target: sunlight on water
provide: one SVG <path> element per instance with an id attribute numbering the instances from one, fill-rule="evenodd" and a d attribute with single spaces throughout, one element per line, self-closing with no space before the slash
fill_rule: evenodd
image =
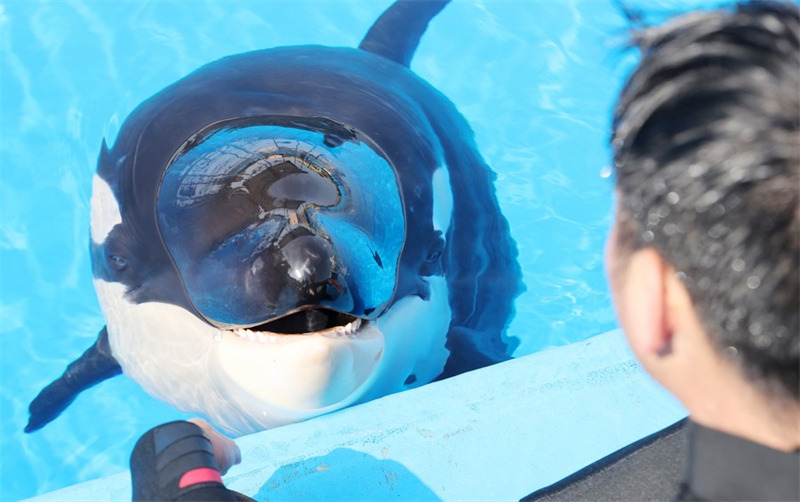
<path id="1" fill-rule="evenodd" d="M 280 45 L 313 44 L 354 47 L 389 1 L 165 1 L 109 2 L 5 0 L 0 5 L 0 297 L 0 463 L 0 500 L 14 500 L 125 469 L 132 444 L 149 426 L 184 415 L 148 397 L 128 378 L 116 378 L 82 394 L 58 420 L 34 435 L 23 434 L 29 400 L 93 342 L 103 322 L 92 287 L 88 250 L 89 201 L 94 167 L 102 138 L 112 142 L 124 118 L 144 99 L 206 62 L 234 53 Z M 517 356 L 584 339 L 615 327 L 602 268 L 603 241 L 611 220 L 611 183 L 606 146 L 612 100 L 636 55 L 623 51 L 627 25 L 612 1 L 456 1 L 431 23 L 411 67 L 450 98 L 473 126 L 481 153 L 497 173 L 497 194 L 518 244 L 526 291 L 518 299 L 509 333 L 522 339 Z M 661 2 L 661 11 L 642 1 L 657 17 L 675 9 L 676 2 Z"/>

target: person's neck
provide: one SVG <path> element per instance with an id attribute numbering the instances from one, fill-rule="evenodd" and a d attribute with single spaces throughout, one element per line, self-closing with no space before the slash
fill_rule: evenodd
<path id="1" fill-rule="evenodd" d="M 800 405 L 770 398 L 747 381 L 730 364 L 725 364 L 725 375 L 707 383 L 713 388 L 707 390 L 705 397 L 700 397 L 684 403 L 689 411 L 691 419 L 699 424 L 782 451 L 795 451 L 800 449 Z"/>
<path id="2" fill-rule="evenodd" d="M 653 328 L 654 333 L 661 333 L 662 346 L 658 350 L 640 351 L 639 357 L 649 373 L 680 400 L 689 413 L 692 420 L 701 425 L 781 451 L 795 451 L 800 449 L 800 402 L 795 398 L 775 399 L 750 381 L 736 362 L 723 355 L 713 342 L 700 319 L 683 282 L 668 268 L 664 273 L 664 318 L 662 326 Z"/>

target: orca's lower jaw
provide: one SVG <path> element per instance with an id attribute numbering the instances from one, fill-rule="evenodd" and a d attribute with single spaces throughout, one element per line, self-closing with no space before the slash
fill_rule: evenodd
<path id="1" fill-rule="evenodd" d="M 106 320 L 112 352 L 128 376 L 138 382 L 148 393 L 182 410 L 200 413 L 229 433 L 240 435 L 303 420 L 374 398 L 427 383 L 440 374 L 447 358 L 446 335 L 451 318 L 446 281 L 441 277 L 430 277 L 430 299 L 410 296 L 399 299 L 373 322 L 318 308 L 307 309 L 268 323 L 237 331 L 215 328 L 185 309 L 169 304 L 150 302 L 138 304 L 126 297 L 124 285 L 96 279 L 95 285 Z"/>
<path id="2" fill-rule="evenodd" d="M 368 390 L 385 353 L 385 339 L 375 323 L 325 310 L 307 309 L 306 314 L 290 316 L 250 329 L 222 330 L 220 339 L 210 347 L 207 363 L 207 379 L 216 394 L 223 397 L 224 405 L 247 418 L 243 424 L 230 424 L 228 415 L 221 417 L 215 422 L 224 422 L 237 433 L 250 432 L 302 420 L 354 404 Z M 318 320 L 309 327 L 307 322 L 310 316 Z"/>
<path id="3" fill-rule="evenodd" d="M 275 337 L 288 336 L 321 335 L 335 337 L 342 337 L 355 336 L 361 329 L 366 327 L 369 321 L 352 315 L 321 307 L 308 307 L 258 325 L 246 328 L 234 328 L 230 330 L 236 335 L 247 340 L 265 343 L 274 340 Z"/>

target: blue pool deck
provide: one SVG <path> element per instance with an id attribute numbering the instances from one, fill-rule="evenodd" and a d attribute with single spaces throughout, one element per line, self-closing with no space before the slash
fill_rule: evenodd
<path id="1" fill-rule="evenodd" d="M 224 479 L 229 487 L 261 501 L 298 500 L 516 500 L 539 488 L 553 483 L 610 453 L 683 418 L 687 414 L 680 404 L 650 379 L 636 363 L 620 331 L 612 331 L 573 344 L 547 350 L 300 423 L 238 438 L 244 462 L 231 470 Z M 122 473 L 69 487 L 28 500 L 37 501 L 130 501 L 130 474 Z"/>

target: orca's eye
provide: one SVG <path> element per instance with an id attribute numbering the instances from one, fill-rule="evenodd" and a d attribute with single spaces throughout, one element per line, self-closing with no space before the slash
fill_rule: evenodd
<path id="1" fill-rule="evenodd" d="M 439 260 L 443 252 L 445 244 L 444 238 L 441 232 L 437 232 L 437 235 L 435 240 L 432 244 L 430 248 L 426 257 L 426 261 L 429 263 L 433 263 Z"/>
<path id="2" fill-rule="evenodd" d="M 119 272 L 124 271 L 127 267 L 127 261 L 125 258 L 115 254 L 108 254 L 107 258 L 110 265 L 113 269 Z"/>

